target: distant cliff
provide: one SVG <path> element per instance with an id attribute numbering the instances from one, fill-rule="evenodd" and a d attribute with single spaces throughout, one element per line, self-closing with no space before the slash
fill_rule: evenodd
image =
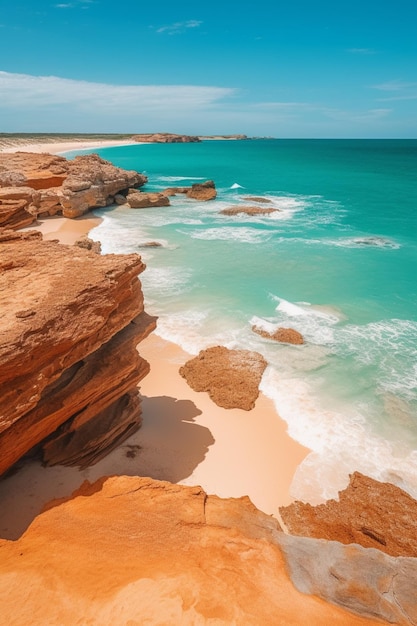
<path id="1" fill-rule="evenodd" d="M 182 135 L 171 133 L 150 133 L 146 134 L 139 134 L 132 136 L 132 140 L 137 142 L 154 143 L 181 143 L 200 142 L 201 140 L 198 136 Z"/>

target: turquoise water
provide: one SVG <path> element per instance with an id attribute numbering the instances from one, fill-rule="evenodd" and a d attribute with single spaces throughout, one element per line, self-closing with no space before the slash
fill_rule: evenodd
<path id="1" fill-rule="evenodd" d="M 148 191 L 213 179 L 219 192 L 216 201 L 201 203 L 178 196 L 171 199 L 172 207 L 138 210 L 111 207 L 98 212 L 105 220 L 91 234 L 102 242 L 104 252 L 140 252 L 148 267 L 142 278 L 148 311 L 159 316 L 158 333 L 194 354 L 213 343 L 262 351 L 270 364 L 262 380 L 262 390 L 274 400 L 278 412 L 287 422 L 290 435 L 313 450 L 296 474 L 293 485 L 294 496 L 305 499 L 335 496 L 335 487 L 343 487 L 350 471 L 359 470 L 382 480 L 389 479 L 417 494 L 417 140 L 257 140 L 232 142 L 208 141 L 198 144 L 141 145 L 102 149 L 99 154 L 119 166 L 144 172 L 149 176 Z M 296 328 L 306 337 L 305 346 L 280 345 L 261 338 L 250 330 L 253 324 L 271 330 L 279 326 Z M 235 204 L 254 205 L 246 196 L 265 196 L 278 211 L 267 216 L 224 216 L 218 211 Z M 164 243 L 163 248 L 145 249 L 140 245 L 153 239 Z"/>

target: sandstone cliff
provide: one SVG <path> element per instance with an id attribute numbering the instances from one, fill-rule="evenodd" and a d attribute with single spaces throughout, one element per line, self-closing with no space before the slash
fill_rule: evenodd
<path id="1" fill-rule="evenodd" d="M 327 604 L 316 597 L 304 595 L 295 589 L 286 573 L 286 563 L 279 544 L 280 530 L 276 521 L 255 509 L 248 499 L 224 500 L 206 494 L 200 487 L 184 487 L 145 478 L 114 477 L 91 485 L 85 484 L 71 500 L 59 503 L 35 519 L 23 537 L 16 542 L 0 540 L 0 611 L 3 622 L 11 626 L 44 625 L 72 626 L 79 623 L 100 626 L 139 624 L 180 626 L 201 624 L 263 626 L 308 624 L 312 626 L 337 625 L 365 626 L 376 623 Z"/>
<path id="2" fill-rule="evenodd" d="M 45 461 L 85 465 L 99 458 L 140 425 L 140 409 L 137 393 L 137 384 L 148 371 L 148 364 L 137 354 L 136 345 L 155 327 L 155 320 L 144 313 L 141 286 L 137 276 L 145 268 L 138 255 L 100 255 L 81 247 L 41 241 L 39 233 L 27 233 L 21 237 L 16 233 L 2 230 L 0 234 L 0 371 L 0 475 L 34 446 L 43 442 Z"/>
<path id="3" fill-rule="evenodd" d="M 96 207 L 103 207 L 113 203 L 115 194 L 130 188 L 142 186 L 148 178 L 134 171 L 127 171 L 117 167 L 93 154 L 75 157 L 72 161 L 63 157 L 44 154 L 19 152 L 14 154 L 0 154 L 0 225 L 18 228 L 24 225 L 21 217 L 1 218 L 7 208 L 7 202 L 18 200 L 22 201 L 19 210 L 25 214 L 29 224 L 37 216 L 45 216 L 60 213 L 65 217 L 75 218 Z"/>

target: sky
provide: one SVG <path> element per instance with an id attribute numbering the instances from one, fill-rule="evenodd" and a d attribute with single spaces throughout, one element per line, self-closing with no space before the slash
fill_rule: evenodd
<path id="1" fill-rule="evenodd" d="M 0 132 L 30 132 L 119 133 L 170 132 L 192 134 L 240 134 L 292 138 L 417 138 L 417 0 L 238 0 L 213 0 L 206 2 L 175 0 L 0 0 Z"/>

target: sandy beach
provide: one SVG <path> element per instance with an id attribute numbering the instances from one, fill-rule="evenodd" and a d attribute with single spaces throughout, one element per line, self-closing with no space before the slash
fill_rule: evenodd
<path id="1" fill-rule="evenodd" d="M 201 485 L 207 492 L 225 497 L 248 496 L 256 506 L 266 513 L 278 516 L 278 507 L 292 501 L 290 487 L 295 470 L 309 451 L 288 436 L 285 423 L 277 416 L 272 402 L 261 394 L 254 409 L 250 411 L 223 409 L 215 405 L 205 393 L 194 392 L 180 375 L 178 369 L 191 357 L 176 345 L 160 339 L 156 332 L 139 345 L 139 353 L 151 363 L 151 372 L 141 383 L 143 422 L 141 429 L 99 463 L 85 470 L 60 466 L 45 468 L 37 460 L 26 461 L 17 472 L 0 481 L 0 500 L 3 504 L 0 514 L 0 537 L 15 539 L 22 533 L 47 502 L 54 498 L 67 496 L 85 480 L 93 481 L 105 475 L 140 475 L 188 485 Z M 57 217 L 44 220 L 36 228 L 42 231 L 45 239 L 59 239 L 62 243 L 71 244 L 98 223 L 99 219 L 90 214 L 84 218 L 73 220 Z"/>
<path id="2" fill-rule="evenodd" d="M 36 143 L 36 139 L 33 143 L 15 140 L 17 141 L 14 145 L 6 146 L 0 146 L 0 153 L 7 153 L 25 152 L 40 153 L 59 154 L 75 150 L 92 149 L 96 148 L 111 147 L 130 145 L 136 145 L 140 142 L 134 142 L 131 140 L 106 140 L 84 141 L 72 141 L 44 143 Z"/>

